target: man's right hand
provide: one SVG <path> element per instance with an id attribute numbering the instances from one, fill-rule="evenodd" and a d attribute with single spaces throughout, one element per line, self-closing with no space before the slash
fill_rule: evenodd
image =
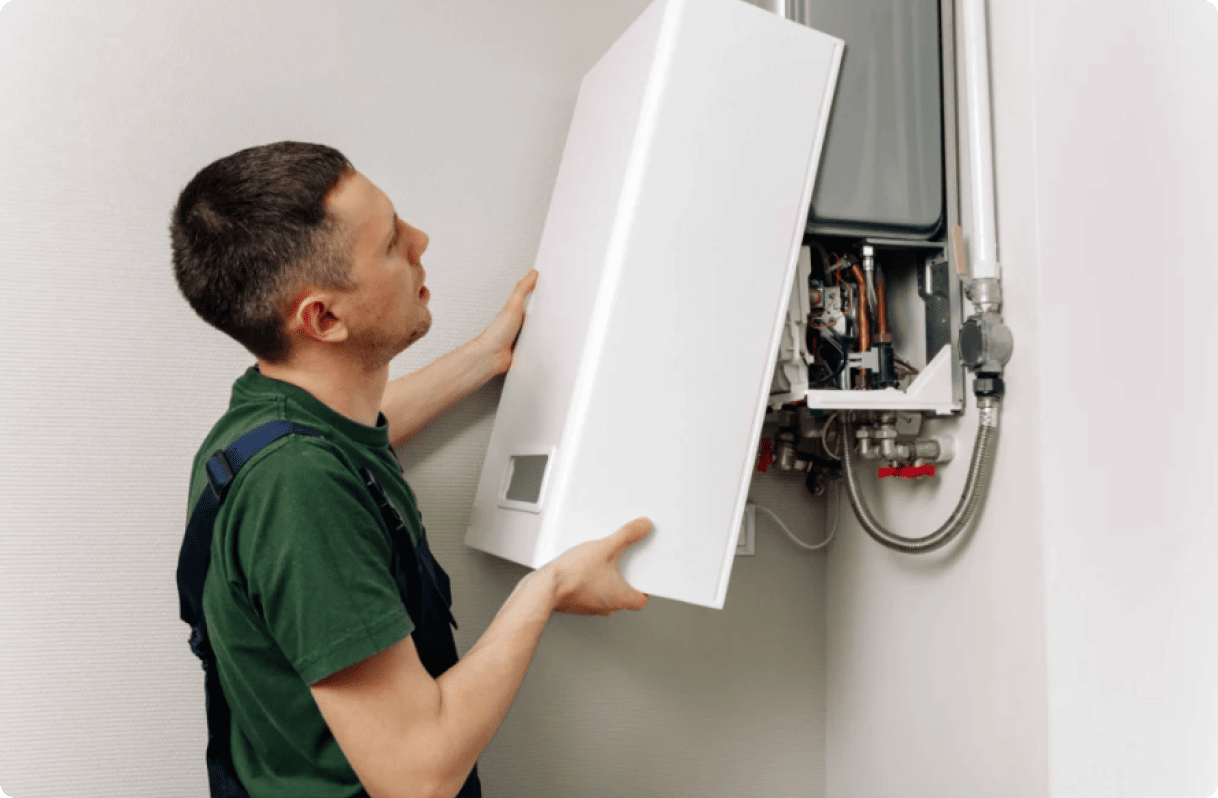
<path id="1" fill-rule="evenodd" d="M 649 518 L 643 517 L 631 521 L 613 534 L 601 539 L 589 541 L 569 550 L 544 567 L 553 571 L 557 589 L 556 611 L 568 613 L 607 616 L 621 609 L 641 610 L 647 604 L 647 595 L 630 587 L 618 571 L 618 563 L 624 551 L 650 533 L 653 525 Z"/>

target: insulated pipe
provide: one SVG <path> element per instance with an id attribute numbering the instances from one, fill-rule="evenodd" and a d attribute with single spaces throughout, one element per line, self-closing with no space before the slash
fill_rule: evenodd
<path id="1" fill-rule="evenodd" d="M 966 115 L 965 126 L 968 132 L 968 171 L 970 183 L 970 204 L 972 219 L 972 278 L 1001 278 L 1001 268 L 997 257 L 993 157 L 985 0 L 961 0 L 965 77 Z"/>
<path id="2" fill-rule="evenodd" d="M 844 471 L 850 503 L 864 530 L 876 541 L 889 548 L 906 553 L 915 554 L 931 552 L 947 544 L 969 525 L 972 520 L 979 502 L 988 490 L 996 447 L 1000 401 L 997 397 L 978 397 L 979 421 L 976 439 L 964 490 L 956 507 L 945 523 L 937 530 L 921 538 L 909 538 L 887 531 L 871 514 L 861 493 L 854 467 L 854 427 L 845 412 L 841 414 Z"/>

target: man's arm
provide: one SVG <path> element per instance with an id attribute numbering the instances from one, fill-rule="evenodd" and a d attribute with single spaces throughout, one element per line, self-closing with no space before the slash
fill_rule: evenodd
<path id="1" fill-rule="evenodd" d="M 423 369 L 388 383 L 382 399 L 381 410 L 388 420 L 390 442 L 395 447 L 408 440 L 440 414 L 483 385 L 494 376 L 507 373 L 512 363 L 515 343 L 524 321 L 526 299 L 535 288 L 539 276 L 537 270 L 531 270 L 517 284 L 502 310 L 482 334 L 458 349 L 442 357 Z"/>
<path id="2" fill-rule="evenodd" d="M 541 634 L 558 602 L 553 571 L 543 569 L 527 575 L 517 586 L 473 649 L 436 680 L 422 666 L 411 636 L 387 649 L 310 686 L 314 698 L 340 747 L 371 798 L 449 798 L 456 795 L 480 755 L 503 720 L 523 680 Z"/>
<path id="3" fill-rule="evenodd" d="M 605 615 L 621 609 L 643 609 L 648 597 L 628 586 L 616 567 L 624 550 L 648 534 L 653 524 L 645 517 L 626 524 L 613 535 L 579 545 L 520 581 L 478 642 L 461 660 L 435 680 L 423 668 L 411 637 L 311 685 L 313 696 L 334 737 L 369 795 L 375 798 L 451 798 L 456 795 L 480 755 L 503 720 L 523 680 L 541 634 L 553 611 Z"/>
<path id="4" fill-rule="evenodd" d="M 409 440 L 438 416 L 503 371 L 502 358 L 479 336 L 421 369 L 388 383 L 382 399 L 381 410 L 387 418 L 391 445 L 395 447 Z"/>

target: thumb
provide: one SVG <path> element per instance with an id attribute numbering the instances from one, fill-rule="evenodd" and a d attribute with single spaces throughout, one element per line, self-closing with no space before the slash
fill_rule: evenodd
<path id="1" fill-rule="evenodd" d="M 534 268 L 525 277 L 518 281 L 516 288 L 516 292 L 522 296 L 526 296 L 535 289 L 539 274 Z"/>
<path id="2" fill-rule="evenodd" d="M 653 525 L 649 518 L 643 517 L 629 522 L 616 533 L 614 543 L 615 554 L 620 555 L 625 549 L 641 540 L 651 532 Z"/>

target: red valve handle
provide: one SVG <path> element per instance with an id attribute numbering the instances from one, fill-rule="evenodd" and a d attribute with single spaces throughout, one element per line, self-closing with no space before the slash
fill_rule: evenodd
<path id="1" fill-rule="evenodd" d="M 761 444 L 761 451 L 758 459 L 757 470 L 762 473 L 766 473 L 768 466 L 777 459 L 771 454 L 771 439 L 767 438 L 762 438 L 760 442 Z"/>
<path id="2" fill-rule="evenodd" d="M 879 477 L 883 478 L 895 476 L 905 478 L 916 478 L 935 475 L 935 467 L 932 463 L 920 466 L 892 467 L 881 467 L 878 469 Z"/>

